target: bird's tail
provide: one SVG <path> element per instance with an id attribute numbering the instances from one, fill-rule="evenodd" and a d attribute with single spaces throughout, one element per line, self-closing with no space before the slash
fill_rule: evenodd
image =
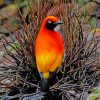
<path id="1" fill-rule="evenodd" d="M 42 78 L 41 85 L 41 91 L 47 91 L 49 89 L 48 78 Z"/>

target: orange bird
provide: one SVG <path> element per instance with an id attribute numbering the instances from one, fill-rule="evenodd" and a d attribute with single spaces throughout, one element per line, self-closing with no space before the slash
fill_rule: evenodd
<path id="1" fill-rule="evenodd" d="M 44 90 L 46 90 L 48 86 L 47 84 L 47 80 L 50 76 L 50 72 L 55 72 L 60 66 L 62 62 L 64 51 L 64 43 L 61 35 L 59 30 L 60 30 L 59 24 L 62 24 L 62 22 L 58 20 L 59 19 L 54 16 L 49 16 L 45 18 L 42 24 L 36 40 L 35 47 L 35 54 L 36 58 L 37 68 L 39 72 L 40 74 L 41 72 L 42 82 L 41 89 Z"/>

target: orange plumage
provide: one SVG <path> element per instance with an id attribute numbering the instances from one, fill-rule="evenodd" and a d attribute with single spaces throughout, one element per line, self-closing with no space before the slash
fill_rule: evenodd
<path id="1" fill-rule="evenodd" d="M 59 24 L 61 24 L 57 18 L 53 16 L 49 16 L 45 18 L 42 24 L 36 40 L 35 47 L 35 51 L 36 59 L 37 67 L 39 72 L 43 73 L 43 78 L 48 78 L 49 76 L 49 72 L 53 72 L 60 67 L 63 57 L 64 51 L 64 43 L 60 33 L 54 30 L 55 27 Z"/>

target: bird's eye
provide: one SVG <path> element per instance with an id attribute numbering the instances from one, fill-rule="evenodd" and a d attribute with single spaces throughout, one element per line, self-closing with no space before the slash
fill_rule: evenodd
<path id="1" fill-rule="evenodd" d="M 50 20 L 47 22 L 50 24 L 53 22 Z"/>

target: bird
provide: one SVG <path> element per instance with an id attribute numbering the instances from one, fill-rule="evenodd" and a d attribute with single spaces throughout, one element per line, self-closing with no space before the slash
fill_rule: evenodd
<path id="1" fill-rule="evenodd" d="M 35 46 L 35 55 L 36 59 L 37 69 L 40 74 L 41 78 L 41 90 L 44 91 L 48 90 L 48 86 L 49 86 L 48 82 L 48 78 L 50 78 L 50 73 L 54 73 L 59 69 L 63 59 L 64 51 L 64 42 L 61 34 L 59 30 L 60 30 L 60 24 L 62 24 L 64 23 L 57 18 L 58 17 L 52 16 L 47 16 L 43 21 L 42 23 L 36 39 Z"/>

